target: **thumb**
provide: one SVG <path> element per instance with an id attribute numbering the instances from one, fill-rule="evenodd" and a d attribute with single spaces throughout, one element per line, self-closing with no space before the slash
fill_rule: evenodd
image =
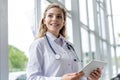
<path id="1" fill-rule="evenodd" d="M 91 78 L 89 77 L 87 77 L 87 80 L 91 80 Z"/>
<path id="2" fill-rule="evenodd" d="M 77 73 L 68 73 L 68 77 L 69 76 L 77 75 Z"/>
<path id="3" fill-rule="evenodd" d="M 82 71 L 80 71 L 79 74 L 79 76 L 84 76 L 84 72 Z"/>

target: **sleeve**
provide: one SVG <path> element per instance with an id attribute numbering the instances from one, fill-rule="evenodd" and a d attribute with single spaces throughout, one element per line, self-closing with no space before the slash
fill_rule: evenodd
<path id="1" fill-rule="evenodd" d="M 50 77 L 44 76 L 43 69 L 44 62 L 43 64 L 44 60 L 43 62 L 44 58 L 43 55 L 42 51 L 43 53 L 41 45 L 36 42 L 35 42 L 30 46 L 29 50 L 29 54 L 27 67 L 26 71 L 27 75 L 27 80 L 61 80 L 61 77 Z"/>

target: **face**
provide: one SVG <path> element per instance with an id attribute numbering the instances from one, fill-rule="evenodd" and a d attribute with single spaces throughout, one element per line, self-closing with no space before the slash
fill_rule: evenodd
<path id="1" fill-rule="evenodd" d="M 61 30 L 64 25 L 64 16 L 62 10 L 58 8 L 53 8 L 49 9 L 46 13 L 46 15 L 44 21 L 45 26 L 46 24 L 47 30 L 47 31 L 52 33 L 56 36 L 57 35 L 59 35 L 59 31 Z"/>

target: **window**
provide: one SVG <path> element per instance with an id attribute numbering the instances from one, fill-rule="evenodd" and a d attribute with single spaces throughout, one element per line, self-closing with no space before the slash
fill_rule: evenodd
<path id="1" fill-rule="evenodd" d="M 25 71 L 27 60 L 28 52 L 27 52 L 30 45 L 34 38 L 35 30 L 35 19 L 34 0 L 9 0 L 8 3 L 8 34 L 9 38 L 8 36 L 9 53 L 9 80 L 14 80 L 20 76 L 23 75 L 25 75 Z M 25 78 L 25 77 L 26 76 L 22 77 Z"/>

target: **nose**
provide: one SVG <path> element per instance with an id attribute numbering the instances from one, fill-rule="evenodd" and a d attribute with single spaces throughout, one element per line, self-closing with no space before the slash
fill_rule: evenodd
<path id="1" fill-rule="evenodd" d="M 57 20 L 57 16 L 53 16 L 52 20 Z"/>

